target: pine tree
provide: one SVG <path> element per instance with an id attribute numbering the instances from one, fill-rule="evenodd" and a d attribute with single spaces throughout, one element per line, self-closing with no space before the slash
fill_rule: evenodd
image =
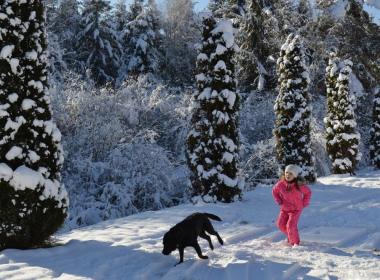
<path id="1" fill-rule="evenodd" d="M 109 1 L 105 0 L 84 0 L 82 16 L 80 23 L 80 31 L 77 37 L 77 43 L 76 45 L 80 60 L 82 64 L 82 72 L 88 72 L 89 76 L 99 85 L 103 85 L 106 83 L 113 83 L 117 75 L 120 64 L 121 47 L 119 44 L 117 36 L 112 28 L 111 19 L 109 19 L 111 7 Z"/>
<path id="2" fill-rule="evenodd" d="M 128 30 L 131 47 L 131 54 L 128 65 L 128 71 L 130 76 L 138 76 L 141 74 L 152 73 L 156 73 L 160 70 L 162 58 L 162 36 L 160 32 L 160 28 L 159 13 L 154 0 L 149 0 L 147 4 L 143 8 L 140 14 L 133 21 L 128 24 Z"/>
<path id="3" fill-rule="evenodd" d="M 343 174 L 347 173 L 354 174 L 357 163 L 360 159 L 361 155 L 358 151 L 358 147 L 360 139 L 360 135 L 356 130 L 356 124 L 354 108 L 355 108 L 355 97 L 350 91 L 350 78 L 352 62 L 349 60 L 340 61 L 335 52 L 331 52 L 330 56 L 329 65 L 326 70 L 327 102 L 327 114 L 325 119 L 326 131 L 326 149 L 332 162 L 333 174 Z"/>
<path id="4" fill-rule="evenodd" d="M 380 88 L 378 88 L 376 92 L 375 97 L 373 101 L 373 121 L 371 131 L 370 130 L 371 136 L 370 152 L 371 160 L 373 165 L 380 169 Z"/>
<path id="5" fill-rule="evenodd" d="M 196 105 L 192 119 L 192 128 L 188 135 L 187 150 L 188 165 L 191 171 L 191 179 L 193 194 L 204 196 L 208 195 L 213 199 L 225 202 L 230 202 L 240 195 L 237 176 L 238 168 L 238 124 L 239 96 L 236 90 L 236 81 L 234 75 L 234 63 L 233 58 L 236 47 L 233 37 L 233 30 L 232 23 L 228 20 L 223 20 L 217 23 L 211 14 L 203 19 L 203 43 L 197 59 L 197 74 L 196 78 L 198 89 L 194 97 Z"/>
<path id="6" fill-rule="evenodd" d="M 279 94 L 276 100 L 274 108 L 276 115 L 276 125 L 274 130 L 274 134 L 276 138 L 277 157 L 279 162 L 281 171 L 283 171 L 286 165 L 293 164 L 300 166 L 301 170 L 301 174 L 307 181 L 311 182 L 315 181 L 316 177 L 314 170 L 314 160 L 311 149 L 310 130 L 311 109 L 309 104 L 310 100 L 308 91 L 309 79 L 308 69 L 305 64 L 304 48 L 301 39 L 298 35 L 290 34 L 281 49 L 280 56 L 277 62 L 279 79 Z"/>
<path id="7" fill-rule="evenodd" d="M 5 0 L 0 3 L 0 96 L 0 157 L 2 161 L 0 165 L 0 250 L 6 248 L 26 248 L 41 244 L 62 225 L 67 213 L 68 199 L 64 186 L 60 184 L 60 171 L 63 161 L 63 155 L 60 143 L 61 135 L 52 120 L 47 80 L 47 62 L 44 8 L 41 0 L 25 0 L 21 1 Z"/>

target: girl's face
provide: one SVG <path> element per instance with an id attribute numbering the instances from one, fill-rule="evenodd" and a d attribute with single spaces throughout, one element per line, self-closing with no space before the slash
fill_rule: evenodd
<path id="1" fill-rule="evenodd" d="M 294 180 L 295 178 L 295 176 L 290 172 L 285 172 L 285 177 L 286 181 L 288 181 L 289 182 Z"/>

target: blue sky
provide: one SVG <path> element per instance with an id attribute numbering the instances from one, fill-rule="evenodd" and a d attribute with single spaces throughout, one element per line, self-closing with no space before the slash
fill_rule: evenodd
<path id="1" fill-rule="evenodd" d="M 373 16 L 376 23 L 380 24 L 380 10 L 369 6 L 365 4 L 365 8 L 370 15 Z M 209 1 L 210 0 L 194 0 L 195 4 L 196 2 L 195 9 L 198 10 L 203 10 L 207 5 Z M 165 0 L 157 0 L 158 5 L 163 6 L 165 2 Z M 131 0 L 126 0 L 126 3 L 130 3 L 133 1 Z M 115 3 L 118 0 L 111 0 L 111 2 Z"/>

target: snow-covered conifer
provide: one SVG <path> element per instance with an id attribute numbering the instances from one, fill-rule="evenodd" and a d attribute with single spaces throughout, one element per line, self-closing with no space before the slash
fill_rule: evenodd
<path id="1" fill-rule="evenodd" d="M 49 43 L 50 51 L 57 52 L 52 45 L 50 47 L 50 41 L 57 44 L 62 50 L 62 58 L 63 62 L 67 68 L 72 69 L 78 69 L 79 64 L 79 60 L 78 55 L 76 51 L 76 36 L 79 31 L 79 24 L 80 20 L 79 7 L 78 0 L 61 0 L 58 7 L 56 12 L 56 16 L 50 27 L 51 36 L 53 37 L 51 41 L 49 37 Z"/>
<path id="2" fill-rule="evenodd" d="M 352 62 L 349 60 L 340 61 L 335 52 L 331 52 L 328 66 L 326 70 L 327 104 L 327 114 L 324 120 L 326 128 L 326 148 L 332 162 L 333 174 L 343 174 L 347 173 L 354 174 L 357 163 L 360 159 L 361 155 L 358 150 L 360 135 L 357 131 L 357 125 L 354 111 L 356 104 L 355 97 L 350 91 L 350 78 Z"/>
<path id="3" fill-rule="evenodd" d="M 129 75 L 136 76 L 146 73 L 156 73 L 159 71 L 162 58 L 162 37 L 160 30 L 159 12 L 156 6 L 155 0 L 149 0 L 147 4 L 143 8 L 140 14 L 136 18 L 136 19 L 128 23 L 128 32 L 130 40 L 131 50 L 131 56 L 129 57 L 128 68 Z"/>
<path id="4" fill-rule="evenodd" d="M 25 248 L 41 244 L 61 226 L 66 216 L 68 204 L 68 196 L 64 187 L 60 182 L 60 171 L 63 161 L 63 156 L 60 143 L 61 139 L 60 131 L 52 121 L 47 75 L 47 64 L 45 20 L 44 8 L 41 0 L 4 0 L 0 5 L 0 145 L 0 249 L 12 247 L 17 248 Z"/>
<path id="5" fill-rule="evenodd" d="M 89 72 L 90 77 L 98 84 L 101 85 L 109 82 L 113 83 L 117 75 L 120 64 L 121 48 L 116 35 L 112 27 L 111 21 L 109 17 L 111 8 L 109 1 L 105 0 L 85 0 L 83 3 L 83 8 L 82 17 L 80 23 L 80 31 L 77 37 L 76 47 L 82 66 L 82 72 Z"/>
<path id="6" fill-rule="evenodd" d="M 258 0 L 248 0 L 247 5 L 246 12 L 243 18 L 240 26 L 242 35 L 240 38 L 239 44 L 240 50 L 238 54 L 238 69 L 239 85 L 248 90 L 255 88 L 261 90 L 265 88 L 266 77 L 268 74 L 266 68 L 266 63 L 270 48 L 266 46 L 267 42 L 264 32 L 264 15 L 263 8 Z"/>
<path id="7" fill-rule="evenodd" d="M 308 92 L 309 78 L 308 70 L 305 64 L 304 48 L 299 35 L 290 34 L 281 49 L 280 56 L 277 62 L 279 78 L 279 93 L 275 103 L 274 109 L 276 114 L 276 123 L 274 131 L 276 138 L 277 157 L 280 165 L 280 169 L 282 172 L 287 164 L 297 164 L 301 169 L 301 176 L 310 182 L 315 181 L 316 177 L 314 169 L 314 160 L 311 149 L 310 130 L 311 111 L 310 104 L 310 97 Z"/>
<path id="8" fill-rule="evenodd" d="M 128 13 L 126 5 L 125 0 L 118 0 L 115 5 L 114 10 L 113 16 L 114 26 L 114 30 L 121 33 L 125 30 L 129 17 L 129 13 Z"/>
<path id="9" fill-rule="evenodd" d="M 370 153 L 373 166 L 374 165 L 378 168 L 380 168 L 380 89 L 379 87 L 376 91 L 375 97 L 373 103 L 373 121 L 371 131 L 370 130 L 371 134 Z"/>
<path id="10" fill-rule="evenodd" d="M 237 175 L 238 171 L 238 124 L 239 96 L 236 90 L 236 82 L 234 74 L 234 64 L 233 57 L 236 47 L 234 40 L 232 23 L 228 20 L 222 20 L 217 23 L 212 15 L 206 15 L 203 21 L 203 35 L 202 46 L 197 59 L 197 73 L 196 77 L 198 89 L 194 97 L 195 106 L 192 119 L 192 128 L 188 136 L 187 149 L 188 162 L 191 172 L 191 179 L 193 194 L 197 195 L 208 196 L 219 201 L 230 202 L 240 196 L 240 192 Z"/>
<path id="11" fill-rule="evenodd" d="M 167 0 L 167 8 L 164 28 L 165 32 L 164 42 L 165 54 L 165 61 L 163 69 L 164 77 L 178 84 L 189 83 L 193 83 L 197 52 L 195 46 L 200 40 L 199 24 L 195 13 L 194 12 L 194 4 L 192 0 Z"/>

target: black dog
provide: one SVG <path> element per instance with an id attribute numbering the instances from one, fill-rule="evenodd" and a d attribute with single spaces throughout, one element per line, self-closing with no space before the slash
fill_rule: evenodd
<path id="1" fill-rule="evenodd" d="M 207 240 L 211 249 L 214 249 L 210 236 L 206 234 L 206 232 L 213 235 L 216 235 L 220 244 L 223 245 L 223 241 L 219 235 L 215 230 L 210 222 L 209 218 L 214 220 L 221 221 L 219 217 L 215 215 L 207 213 L 194 213 L 173 227 L 164 235 L 163 239 L 163 243 L 164 247 L 162 253 L 165 255 L 169 255 L 173 251 L 177 249 L 179 250 L 180 260 L 177 264 L 182 263 L 184 255 L 184 248 L 189 246 L 193 247 L 196 251 L 199 257 L 203 259 L 208 259 L 208 256 L 203 255 L 197 240 L 198 236 L 202 238 Z"/>

